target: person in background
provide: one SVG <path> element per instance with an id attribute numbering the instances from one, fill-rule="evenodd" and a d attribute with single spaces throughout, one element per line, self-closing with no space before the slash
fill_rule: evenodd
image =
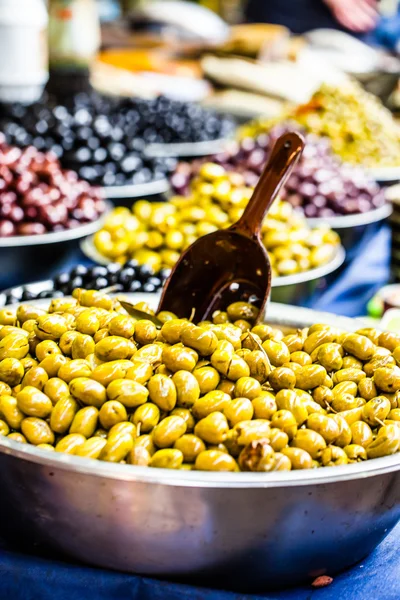
<path id="1" fill-rule="evenodd" d="M 400 37 L 400 19 L 398 9 L 399 0 L 248 0 L 246 11 L 246 17 L 249 22 L 264 22 L 278 24 L 286 26 L 295 34 L 302 34 L 314 29 L 325 28 L 338 29 L 354 35 L 366 42 L 394 49 Z M 382 18 L 380 11 L 384 4 L 389 6 L 389 15 Z"/>

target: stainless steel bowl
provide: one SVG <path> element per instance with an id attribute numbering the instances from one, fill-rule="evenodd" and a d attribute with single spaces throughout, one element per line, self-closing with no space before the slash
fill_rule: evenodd
<path id="1" fill-rule="evenodd" d="M 374 232 L 381 222 L 387 219 L 392 214 L 392 206 L 389 202 L 378 208 L 364 213 L 352 215 L 343 215 L 326 218 L 308 218 L 307 221 L 310 227 L 317 227 L 323 225 L 327 225 L 339 234 L 342 244 L 346 251 L 346 259 L 348 263 L 362 247 L 366 242 L 367 238 Z"/>
<path id="2" fill-rule="evenodd" d="M 81 239 L 94 233 L 102 226 L 105 216 L 112 206 L 107 203 L 107 212 L 97 220 L 72 229 L 59 232 L 47 233 L 42 235 L 16 236 L 4 238 L 0 237 L 0 289 L 27 282 L 50 276 L 69 256 L 79 248 L 79 243 Z"/>
<path id="3" fill-rule="evenodd" d="M 326 264 L 314 269 L 292 275 L 281 277 L 273 277 L 272 281 L 271 300 L 275 302 L 282 302 L 288 304 L 300 305 L 310 298 L 313 293 L 322 280 L 332 274 L 342 265 L 345 259 L 345 249 L 339 245 L 331 260 Z M 85 238 L 81 243 L 81 249 L 85 256 L 98 264 L 107 265 L 110 261 L 98 252 L 93 243 L 93 237 Z"/>
<path id="4" fill-rule="evenodd" d="M 110 464 L 45 451 L 0 437 L 0 471 L 2 524 L 16 540 L 18 535 L 44 542 L 74 558 L 101 567 L 173 579 L 183 580 L 247 592 L 294 585 L 324 573 L 333 575 L 361 560 L 378 545 L 400 519 L 400 454 L 363 463 L 306 471 L 265 473 L 219 473 L 174 471 Z M 333 315 L 271 303 L 268 315 L 269 323 L 296 328 L 320 321 L 353 330 L 359 326 L 358 322 Z M 137 300 L 144 299 L 154 304 L 154 295 L 136 295 Z"/>

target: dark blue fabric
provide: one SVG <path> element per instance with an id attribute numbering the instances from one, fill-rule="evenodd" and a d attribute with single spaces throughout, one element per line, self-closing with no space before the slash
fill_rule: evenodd
<path id="1" fill-rule="evenodd" d="M 200 588 L 131 575 L 80 566 L 57 560 L 51 560 L 0 549 L 0 599 L 9 600 L 400 600 L 400 524 L 366 560 L 353 568 L 335 577 L 333 583 L 328 587 L 316 590 L 309 586 L 258 595 L 246 595 Z"/>

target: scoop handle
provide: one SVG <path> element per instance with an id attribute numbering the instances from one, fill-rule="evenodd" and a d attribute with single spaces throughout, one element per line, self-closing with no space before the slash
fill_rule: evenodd
<path id="1" fill-rule="evenodd" d="M 231 230 L 239 231 L 243 234 L 249 237 L 258 237 L 264 217 L 281 189 L 300 156 L 303 150 L 305 143 L 303 137 L 299 134 L 295 132 L 289 132 L 278 138 L 273 148 L 268 161 L 265 167 L 243 214 L 239 220 L 231 227 Z"/>

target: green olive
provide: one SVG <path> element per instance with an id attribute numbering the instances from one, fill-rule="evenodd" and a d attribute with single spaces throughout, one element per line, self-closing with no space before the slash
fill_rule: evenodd
<path id="1" fill-rule="evenodd" d="M 209 414 L 204 418 L 198 421 L 194 430 L 195 435 L 201 438 L 205 442 L 209 444 L 216 444 L 223 443 L 228 432 L 229 428 L 226 417 L 220 412 L 216 411 Z"/>
<path id="2" fill-rule="evenodd" d="M 16 396 L 18 408 L 26 415 L 33 417 L 45 418 L 49 416 L 52 411 L 53 407 L 51 400 L 46 395 L 36 388 L 32 386 L 26 386 Z"/>
<path id="3" fill-rule="evenodd" d="M 151 460 L 151 456 L 149 452 L 145 448 L 138 446 L 134 446 L 128 455 L 126 459 L 129 464 L 139 466 L 148 466 Z"/>
<path id="4" fill-rule="evenodd" d="M 92 437 L 86 440 L 82 445 L 78 445 L 74 453 L 77 456 L 88 458 L 97 459 L 100 457 L 101 453 L 107 442 L 104 438 L 98 437 Z"/>
<path id="5" fill-rule="evenodd" d="M 42 316 L 46 314 L 45 310 L 39 307 L 22 304 L 18 308 L 16 313 L 17 321 L 23 323 L 28 320 L 34 319 L 36 321 Z M 5 322 L 1 324 L 8 325 L 16 325 L 15 312 L 10 309 L 4 309 L 3 314 L 9 322 L 7 323 Z M 14 320 L 12 323 L 12 315 L 14 315 Z"/>
<path id="6" fill-rule="evenodd" d="M 126 379 L 115 379 L 107 386 L 107 395 L 109 400 L 114 400 L 118 401 L 128 408 L 135 408 L 145 403 L 148 399 L 149 393 L 146 387 L 132 380 Z"/>
<path id="7" fill-rule="evenodd" d="M 80 378 L 87 378 L 91 376 L 91 369 L 89 365 L 86 360 L 82 359 L 75 359 L 77 360 L 72 360 L 62 365 L 58 370 L 57 377 L 61 379 L 65 382 L 69 384 L 73 379 Z"/>
<path id="8" fill-rule="evenodd" d="M 307 425 L 307 428 L 315 431 L 320 434 L 328 445 L 334 443 L 340 434 L 340 430 L 339 426 L 335 420 L 328 416 L 314 413 L 308 417 L 306 425 Z"/>
<path id="9" fill-rule="evenodd" d="M 271 364 L 276 367 L 282 366 L 285 362 L 286 363 L 290 361 L 290 354 L 289 350 L 286 345 L 282 342 L 275 341 L 271 339 L 269 339 L 262 343 L 262 347 L 265 351 Z"/>
<path id="10" fill-rule="evenodd" d="M 295 351 L 297 352 L 292 352 L 290 356 L 290 361 L 298 364 L 302 366 L 306 366 L 307 365 L 312 364 L 312 362 L 311 358 L 306 352 L 302 351 Z"/>
<path id="11" fill-rule="evenodd" d="M 44 392 L 50 399 L 53 405 L 53 406 L 60 400 L 65 397 L 69 396 L 69 388 L 66 382 L 56 377 L 48 379 L 44 387 Z"/>
<path id="12" fill-rule="evenodd" d="M 189 349 L 181 344 L 177 344 L 172 346 L 164 348 L 162 354 L 162 360 L 166 367 L 172 372 L 176 372 L 182 370 L 189 371 L 193 371 L 197 362 L 197 358 L 189 350 Z"/>
<path id="13" fill-rule="evenodd" d="M 400 344 L 400 335 L 394 332 L 382 332 L 379 337 L 378 344 L 383 347 L 393 352 Z"/>
<path id="14" fill-rule="evenodd" d="M 131 358 L 136 351 L 136 346 L 132 341 L 120 336 L 109 336 L 99 341 L 95 346 L 95 354 L 100 360 L 107 361 L 112 361 Z"/>
<path id="15" fill-rule="evenodd" d="M 376 458 L 395 454 L 400 448 L 400 428 L 396 425 L 384 425 L 379 431 L 379 433 L 375 440 L 369 444 L 366 450 L 368 458 Z"/>
<path id="16" fill-rule="evenodd" d="M 343 448 L 347 456 L 349 464 L 350 463 L 360 462 L 367 459 L 367 452 L 363 446 L 353 443 Z"/>
<path id="17" fill-rule="evenodd" d="M 160 468 L 179 469 L 183 462 L 183 455 L 181 451 L 175 448 L 166 448 L 156 451 L 155 453 L 151 458 L 149 466 L 155 468 Z"/>
<path id="18" fill-rule="evenodd" d="M 294 416 L 298 425 L 302 425 L 306 421 L 308 417 L 308 412 L 304 402 L 299 397 L 295 391 L 286 389 L 278 392 L 276 396 L 276 403 L 279 410 L 287 410 L 291 412 Z"/>
<path id="19" fill-rule="evenodd" d="M 235 382 L 225 379 L 223 380 L 221 380 L 217 388 L 217 390 L 221 391 L 227 394 L 232 398 L 234 397 Z"/>
<path id="20" fill-rule="evenodd" d="M 5 436 L 6 436 L 10 433 L 10 429 L 8 425 L 5 421 L 0 419 L 0 435 Z"/>
<path id="21" fill-rule="evenodd" d="M 50 427 L 55 433 L 62 434 L 68 431 L 79 408 L 78 404 L 72 397 L 64 397 L 56 403 L 51 413 L 50 420 Z"/>
<path id="22" fill-rule="evenodd" d="M 295 436 L 291 442 L 291 446 L 294 447 L 300 448 L 308 452 L 313 459 L 316 459 L 320 457 L 323 449 L 326 448 L 326 443 L 322 435 L 313 430 L 309 429 L 300 429 Z"/>
<path id="23" fill-rule="evenodd" d="M 218 372 L 214 367 L 210 366 L 203 366 L 201 367 L 196 367 L 193 374 L 197 381 L 199 386 L 200 394 L 205 394 L 216 389 L 220 381 L 220 376 Z"/>
<path id="24" fill-rule="evenodd" d="M 275 390 L 282 390 L 287 389 L 294 388 L 296 384 L 296 376 L 292 369 L 282 366 L 283 367 L 278 367 L 271 372 L 269 376 L 269 383 L 271 387 Z M 299 365 L 299 369 L 303 369 Z"/>
<path id="25" fill-rule="evenodd" d="M 25 416 L 18 406 L 16 398 L 10 395 L 5 395 L 0 396 L 0 413 L 10 427 L 15 430 L 19 430 L 21 428 L 21 424 Z"/>
<path id="26" fill-rule="evenodd" d="M 59 347 L 61 351 L 64 355 L 70 356 L 72 352 L 72 345 L 73 341 L 79 334 L 78 332 L 74 331 L 66 331 L 61 337 L 59 341 Z M 38 346 L 40 345 L 39 343 Z"/>
<path id="27" fill-rule="evenodd" d="M 277 428 L 285 432 L 288 436 L 290 440 L 296 435 L 297 431 L 297 422 L 295 416 L 288 410 L 283 409 L 274 413 L 271 418 L 271 428 Z"/>
<path id="28" fill-rule="evenodd" d="M 26 417 L 21 423 L 21 429 L 23 434 L 30 444 L 36 445 L 43 444 L 54 444 L 55 437 L 53 432 L 48 424 L 45 420 L 35 417 Z"/>
<path id="29" fill-rule="evenodd" d="M 35 387 L 41 391 L 42 391 L 49 378 L 47 372 L 42 367 L 38 366 L 37 367 L 33 367 L 27 371 L 22 380 L 21 384 L 21 388 L 29 386 Z"/>
<path id="30" fill-rule="evenodd" d="M 110 336 L 116 336 L 130 339 L 134 334 L 136 325 L 135 321 L 132 317 L 125 315 L 117 315 L 110 319 L 108 326 L 108 331 Z"/>
<path id="31" fill-rule="evenodd" d="M 230 472 L 239 470 L 236 462 L 234 458 L 227 453 L 216 450 L 204 450 L 197 455 L 195 462 L 195 470 L 214 471 L 226 471 Z"/>
<path id="32" fill-rule="evenodd" d="M 150 400 L 156 404 L 161 410 L 170 411 L 175 407 L 177 399 L 177 392 L 173 381 L 165 375 L 157 374 L 151 377 L 148 383 L 148 388 Z"/>
<path id="33" fill-rule="evenodd" d="M 377 387 L 384 392 L 397 392 L 400 388 L 400 368 L 396 367 L 392 368 L 382 367 L 375 370 L 374 375 L 374 382 Z"/>
<path id="34" fill-rule="evenodd" d="M 237 441 L 239 445 L 243 446 L 249 444 L 254 441 L 265 439 L 269 440 L 270 429 L 270 425 L 269 421 L 261 419 L 253 419 L 255 420 L 242 421 L 235 425 L 233 429 L 238 432 L 238 437 Z"/>
<path id="35" fill-rule="evenodd" d="M 288 445 L 289 441 L 289 436 L 285 432 L 280 429 L 276 428 L 272 428 L 270 431 L 269 442 L 271 446 L 275 452 L 279 452 Z"/>
<path id="36" fill-rule="evenodd" d="M 363 406 L 362 413 L 362 417 L 365 422 L 374 427 L 382 423 L 387 417 L 390 412 L 391 408 L 390 401 L 386 397 L 382 396 L 378 396 L 373 399 L 369 401 Z"/>
<path id="37" fill-rule="evenodd" d="M 161 364 L 162 360 L 163 348 L 163 344 L 152 343 L 154 344 L 149 344 L 139 349 L 135 354 L 134 358 L 136 361 L 140 361 L 147 362 L 151 365 L 156 365 Z"/>
<path id="38" fill-rule="evenodd" d="M 250 376 L 257 381 L 262 384 L 266 382 L 269 375 L 271 371 L 271 366 L 268 358 L 264 352 L 260 350 L 253 350 L 245 356 L 244 355 L 244 359 L 248 365 L 250 370 Z"/>
<path id="39" fill-rule="evenodd" d="M 99 413 L 99 418 L 101 426 L 105 429 L 111 429 L 115 425 L 119 423 L 124 422 L 128 420 L 127 412 L 125 407 L 122 403 L 117 400 L 109 400 L 104 403 L 101 407 Z"/>
<path id="40" fill-rule="evenodd" d="M 10 386 L 3 381 L 0 381 L 0 396 L 5 395 L 10 395 L 12 394 L 12 390 Z M 1 399 L 0 401 L 0 406 L 1 404 Z"/>
<path id="41" fill-rule="evenodd" d="M 343 357 L 342 368 L 344 369 L 351 368 L 355 368 L 359 370 L 362 369 L 363 371 L 363 362 L 353 356 L 349 355 Z"/>
<path id="42" fill-rule="evenodd" d="M 252 400 L 252 403 L 254 411 L 254 415 L 256 419 L 270 419 L 274 413 L 278 410 L 276 403 L 275 396 L 271 393 L 266 391 L 262 391 L 260 395 L 256 398 Z"/>
<path id="43" fill-rule="evenodd" d="M 327 328 L 311 332 L 304 341 L 303 350 L 310 355 L 316 348 L 329 343 L 335 342 L 337 338 L 337 331 L 332 328 L 328 327 Z"/>
<path id="44" fill-rule="evenodd" d="M 359 359 L 363 361 L 367 361 L 371 359 L 375 352 L 376 346 L 368 337 L 354 333 L 349 333 L 345 338 L 342 343 L 343 347 L 345 351 Z"/>
<path id="45" fill-rule="evenodd" d="M 132 365 L 126 372 L 125 378 L 135 381 L 140 384 L 145 385 L 153 375 L 153 368 L 150 363 L 133 360 Z"/>
<path id="46" fill-rule="evenodd" d="M 29 344 L 28 339 L 26 335 L 18 334 L 7 334 L 0 342 L 0 361 L 9 358 L 14 358 L 19 360 L 24 358 L 28 354 L 29 350 Z"/>
<path id="47" fill-rule="evenodd" d="M 156 326 L 149 320 L 141 320 L 136 322 L 135 327 L 134 338 L 137 343 L 141 345 L 152 344 L 156 339 L 158 334 Z"/>
<path id="48" fill-rule="evenodd" d="M 245 446 L 241 452 L 238 460 L 241 471 L 250 471 L 267 472 L 272 470 L 275 463 L 275 454 L 273 448 L 269 445 L 267 440 L 258 440 L 252 442 Z"/>
<path id="49" fill-rule="evenodd" d="M 303 390 L 308 390 L 324 385 L 325 379 L 327 375 L 325 368 L 321 365 L 314 364 L 304 366 L 300 372 L 296 374 L 296 387 L 297 387 Z"/>
<path id="50" fill-rule="evenodd" d="M 58 340 L 69 328 L 65 318 L 58 314 L 55 313 L 51 314 L 47 314 L 40 316 L 37 320 L 37 324 L 34 329 L 35 335 L 41 340 Z"/>
<path id="51" fill-rule="evenodd" d="M 174 448 L 175 448 L 181 451 L 183 455 L 183 460 L 187 463 L 193 463 L 201 452 L 205 451 L 206 447 L 203 441 L 197 436 L 193 434 L 188 434 L 186 433 L 177 439 L 174 444 Z"/>
<path id="52" fill-rule="evenodd" d="M 249 303 L 239 301 L 231 304 L 228 306 L 227 311 L 228 317 L 233 321 L 240 319 L 244 319 L 250 321 L 254 321 L 258 318 L 259 310 L 255 306 Z"/>
<path id="53" fill-rule="evenodd" d="M 4 383 L 12 387 L 20 384 L 24 375 L 24 368 L 20 360 L 13 358 L 4 358 L 0 363 L 0 380 Z"/>
<path id="54" fill-rule="evenodd" d="M 152 435 L 155 445 L 160 448 L 164 448 L 171 447 L 186 431 L 186 424 L 182 417 L 181 417 L 175 415 L 164 418 L 153 430 Z"/>
<path id="55" fill-rule="evenodd" d="M 151 455 L 153 455 L 156 450 L 153 440 L 151 435 L 145 434 L 137 437 L 135 441 L 135 447 L 142 447 L 146 449 L 149 453 Z"/>
<path id="56" fill-rule="evenodd" d="M 188 321 L 181 319 L 177 319 L 172 321 L 168 321 L 164 323 L 161 329 L 161 334 L 164 339 L 170 344 L 175 344 L 181 341 L 181 335 L 183 328 L 187 325 Z"/>
<path id="57" fill-rule="evenodd" d="M 352 435 L 352 439 L 351 443 L 366 448 L 373 440 L 373 434 L 371 429 L 369 425 L 362 421 L 355 421 L 350 427 Z"/>
<path id="58" fill-rule="evenodd" d="M 289 447 L 284 449 L 280 452 L 289 459 L 291 463 L 292 469 L 296 470 L 303 469 L 309 469 L 313 467 L 313 460 L 309 453 L 301 448 L 295 447 Z"/>
<path id="59" fill-rule="evenodd" d="M 99 459 L 104 461 L 116 463 L 124 460 L 134 447 L 134 441 L 131 435 L 127 432 L 120 432 L 120 433 L 108 438 L 100 454 Z"/>
<path id="60" fill-rule="evenodd" d="M 366 373 L 363 370 L 354 368 L 346 368 L 335 372 L 332 378 L 334 386 L 342 382 L 353 382 L 358 384 L 361 380 L 366 377 Z"/>
<path id="61" fill-rule="evenodd" d="M 78 433 L 82 435 L 86 438 L 91 438 L 94 434 L 97 428 L 99 415 L 99 412 L 97 408 L 93 406 L 87 406 L 82 408 L 75 413 L 71 424 L 69 430 L 70 433 Z"/>
<path id="62" fill-rule="evenodd" d="M 318 347 L 317 359 L 319 363 L 325 368 L 327 372 L 336 371 L 341 369 L 343 364 L 342 352 L 342 347 L 338 344 L 328 343 Z"/>
<path id="63" fill-rule="evenodd" d="M 55 341 L 51 340 L 44 340 L 37 345 L 36 350 L 36 356 L 39 361 L 44 360 L 47 356 L 55 354 L 60 354 L 61 350 Z"/>
<path id="64" fill-rule="evenodd" d="M 159 423 L 160 417 L 160 411 L 159 407 L 155 403 L 147 402 L 137 407 L 134 413 L 131 418 L 131 421 L 136 425 L 140 425 L 140 431 L 144 433 L 148 433 L 152 431 L 155 426 Z"/>
<path id="65" fill-rule="evenodd" d="M 18 432 L 12 432 L 7 435 L 8 439 L 10 439 L 16 441 L 20 443 L 27 443 L 27 440 L 24 435 Z"/>
<path id="66" fill-rule="evenodd" d="M 38 366 L 43 369 L 47 374 L 49 378 L 56 377 L 61 367 L 65 365 L 69 362 L 69 358 L 66 357 L 61 354 L 53 354 L 47 356 L 40 362 Z"/>
<path id="67" fill-rule="evenodd" d="M 216 411 L 222 412 L 228 407 L 231 402 L 231 397 L 227 394 L 221 391 L 215 390 L 210 392 L 195 402 L 192 408 L 194 416 L 198 419 L 202 419 L 208 415 Z"/>
<path id="68" fill-rule="evenodd" d="M 211 331 L 205 330 L 188 322 L 182 329 L 180 337 L 182 343 L 192 348 L 202 356 L 211 356 L 216 349 L 217 348 L 218 340 L 217 336 Z"/>
<path id="69" fill-rule="evenodd" d="M 350 427 L 345 418 L 338 414 L 334 414 L 331 418 L 338 424 L 340 432 L 338 436 L 335 441 L 335 445 L 343 448 L 351 443 L 352 437 L 352 433 Z M 359 410 L 361 413 L 361 409 L 356 409 Z"/>
<path id="70" fill-rule="evenodd" d="M 129 421 L 120 421 L 113 425 L 108 432 L 107 439 L 111 440 L 118 437 L 122 434 L 128 433 L 134 441 L 136 441 L 138 428 L 135 424 Z"/>
<path id="71" fill-rule="evenodd" d="M 252 403 L 248 398 L 244 397 L 242 398 L 238 397 L 228 403 L 226 407 L 222 411 L 227 419 L 230 427 L 234 427 L 238 423 L 242 421 L 247 421 L 252 419 L 254 413 L 254 409 Z"/>
<path id="72" fill-rule="evenodd" d="M 99 408 L 107 401 L 107 395 L 105 387 L 97 381 L 84 377 L 77 377 L 70 382 L 69 389 L 72 396 L 83 404 L 93 406 Z"/>
<path id="73" fill-rule="evenodd" d="M 0 310 L 0 326 L 15 326 L 19 320 L 22 324 L 24 321 L 20 318 L 18 318 L 15 310 L 8 307 Z M 26 307 L 24 304 L 17 309 L 20 310 Z"/>
<path id="74" fill-rule="evenodd" d="M 321 461 L 322 465 L 326 467 L 331 466 L 340 466 L 349 462 L 347 454 L 344 449 L 337 446 L 333 446 L 331 445 L 324 449 L 321 454 Z"/>

